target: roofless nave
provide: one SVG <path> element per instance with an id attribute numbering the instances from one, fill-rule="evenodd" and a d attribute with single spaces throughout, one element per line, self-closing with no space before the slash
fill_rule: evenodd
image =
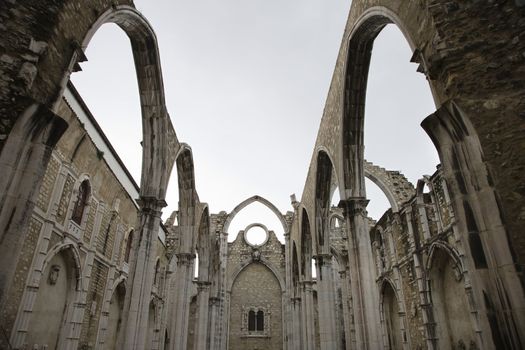
<path id="1" fill-rule="evenodd" d="M 525 338 L 523 265 L 525 245 L 521 228 L 525 222 L 522 175 L 525 164 L 523 136 L 524 86 L 524 8 L 521 1 L 463 2 L 428 0 L 411 1 L 381 0 L 353 2 L 302 196 L 293 200 L 293 211 L 281 213 L 263 197 L 250 197 L 230 213 L 213 214 L 197 196 L 191 147 L 179 141 L 167 113 L 156 37 L 148 21 L 127 1 L 4 2 L 0 4 L 0 161 L 2 172 L 0 187 L 0 348 L 13 349 L 375 349 L 383 348 L 402 349 L 522 349 Z M 401 28 L 414 53 L 412 59 L 426 76 L 437 107 L 422 123 L 439 153 L 440 169 L 413 186 L 401 175 L 363 160 L 363 131 L 366 84 L 372 44 L 377 34 L 390 22 Z M 135 185 L 74 87 L 68 82 L 71 72 L 78 70 L 91 37 L 103 23 L 116 22 L 130 37 L 137 73 L 143 122 L 143 161 L 140 187 Z M 277 214 L 286 236 L 284 245 L 263 225 L 255 223 L 240 232 L 234 242 L 227 242 L 229 224 L 238 211 L 252 202 L 261 202 Z M 377 223 L 367 219 L 364 177 L 372 178 L 386 194 L 392 206 Z M 164 225 L 160 219 L 171 169 L 178 173 L 179 208 Z M 267 239 L 258 245 L 248 239 L 251 228 L 263 229 Z M 330 205 L 331 194 L 337 186 L 341 200 L 336 207 Z M 316 277 L 312 276 L 311 259 L 315 261 Z M 193 276 L 198 253 L 198 278 Z"/>

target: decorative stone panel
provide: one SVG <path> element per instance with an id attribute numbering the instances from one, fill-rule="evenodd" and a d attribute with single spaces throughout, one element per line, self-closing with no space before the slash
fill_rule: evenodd
<path id="1" fill-rule="evenodd" d="M 65 182 L 61 197 L 60 199 L 56 217 L 57 217 L 57 222 L 63 225 L 66 217 L 70 200 L 71 195 L 73 191 L 73 187 L 75 182 L 74 178 L 69 174 L 68 174 Z"/>
<path id="2" fill-rule="evenodd" d="M 41 186 L 37 201 L 36 206 L 44 212 L 48 210 L 50 199 L 54 186 L 58 173 L 60 169 L 60 163 L 55 157 L 51 157 L 46 170 Z"/>
<path id="3" fill-rule="evenodd" d="M 86 243 L 90 242 L 91 238 L 94 228 L 95 219 L 98 207 L 98 203 L 96 201 L 92 200 L 90 205 L 90 209 L 89 211 L 83 238 Z"/>
<path id="4" fill-rule="evenodd" d="M 16 271 L 13 283 L 9 292 L 9 300 L 11 301 L 4 306 L 0 315 L 0 323 L 4 329 L 11 329 L 14 323 L 22 297 L 29 271 L 30 271 L 33 258 L 38 243 L 39 237 L 43 224 L 38 220 L 32 217 L 29 224 L 29 227 L 16 268 Z"/>

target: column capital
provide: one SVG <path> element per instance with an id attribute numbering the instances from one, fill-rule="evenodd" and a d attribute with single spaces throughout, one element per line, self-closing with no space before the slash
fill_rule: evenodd
<path id="1" fill-rule="evenodd" d="M 369 200 L 364 197 L 351 197 L 345 200 L 341 200 L 338 205 L 338 207 L 342 208 L 345 217 L 350 217 L 360 215 L 366 218 L 368 214 L 366 208 L 369 202 Z"/>
<path id="2" fill-rule="evenodd" d="M 189 265 L 195 258 L 195 254 L 191 253 L 176 253 L 175 255 L 177 258 L 177 264 L 180 265 Z"/>
<path id="3" fill-rule="evenodd" d="M 218 305 L 220 303 L 221 299 L 217 297 L 210 297 L 209 300 L 209 304 L 212 306 Z"/>
<path id="4" fill-rule="evenodd" d="M 197 290 L 200 292 L 210 288 L 211 284 L 211 282 L 207 281 L 196 281 L 197 286 Z"/>
<path id="5" fill-rule="evenodd" d="M 316 261 L 321 260 L 329 259 L 331 260 L 333 256 L 332 254 L 324 253 L 318 253 L 320 254 L 313 255 L 312 258 L 316 260 Z"/>
<path id="6" fill-rule="evenodd" d="M 329 265 L 332 263 L 333 254 L 322 253 L 320 254 L 314 255 L 313 258 L 314 259 L 316 260 L 316 264 L 318 264 L 318 266 Z"/>
<path id="7" fill-rule="evenodd" d="M 140 208 L 141 212 L 150 213 L 151 213 L 156 216 L 160 217 L 162 212 L 162 208 L 166 207 L 167 205 L 166 201 L 163 199 L 159 199 L 155 197 L 141 196 L 137 200 L 137 202 Z"/>

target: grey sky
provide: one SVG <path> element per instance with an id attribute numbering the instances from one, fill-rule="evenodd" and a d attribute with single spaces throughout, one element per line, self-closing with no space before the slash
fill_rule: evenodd
<path id="1" fill-rule="evenodd" d="M 240 202 L 256 193 L 271 201 L 283 212 L 291 210 L 289 194 L 301 195 L 318 128 L 350 4 L 347 0 L 289 0 L 233 0 L 211 1 L 135 0 L 136 5 L 150 21 L 158 36 L 168 108 L 179 139 L 190 144 L 194 155 L 197 188 L 201 201 L 209 203 L 211 212 L 230 211 Z M 423 174 L 434 172 L 437 157 L 429 139 L 419 126 L 419 122 L 433 111 L 430 91 L 422 75 L 415 72 L 416 66 L 408 63 L 411 52 L 398 30 L 392 26 L 379 35 L 373 55 L 367 102 L 366 137 L 366 152 L 368 160 L 391 169 L 401 170 L 414 182 Z M 104 25 L 96 34 L 87 50 L 88 62 L 82 64 L 83 72 L 74 74 L 72 80 L 135 178 L 139 183 L 141 155 L 141 126 L 137 87 L 129 42 L 123 32 L 114 25 Z M 241 212 L 230 228 L 230 236 L 253 222 L 260 222 L 277 232 L 282 232 L 278 220 L 262 206 L 252 205 Z M 384 197 L 371 189 L 369 212 L 377 219 L 386 208 Z M 177 205 L 177 179 L 174 171 L 168 191 L 166 217 Z"/>

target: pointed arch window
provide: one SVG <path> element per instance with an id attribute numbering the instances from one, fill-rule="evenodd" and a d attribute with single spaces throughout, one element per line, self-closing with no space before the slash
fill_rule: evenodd
<path id="1" fill-rule="evenodd" d="M 256 318 L 256 330 L 259 331 L 264 331 L 264 312 L 261 310 L 260 309 L 257 313 Z"/>
<path id="2" fill-rule="evenodd" d="M 268 311 L 263 307 L 250 307 L 247 313 L 247 324 L 248 325 L 244 324 L 244 329 L 248 331 L 247 335 L 252 336 L 264 336 L 269 334 L 268 329 L 265 325 L 265 321 Z"/>
<path id="3" fill-rule="evenodd" d="M 155 266 L 154 279 L 154 284 L 158 286 L 159 285 L 160 269 L 160 260 L 158 259 Z"/>
<path id="4" fill-rule="evenodd" d="M 256 329 L 256 317 L 255 312 L 254 310 L 250 310 L 248 316 L 248 330 L 251 331 L 255 331 Z"/>
<path id="5" fill-rule="evenodd" d="M 124 261 L 127 263 L 129 263 L 129 261 L 132 245 L 134 231 L 133 230 L 129 233 L 126 244 Z"/>
<path id="6" fill-rule="evenodd" d="M 90 185 L 88 180 L 84 180 L 80 185 L 77 196 L 76 202 L 75 202 L 72 215 L 71 220 L 75 222 L 76 224 L 81 225 L 85 210 L 88 204 L 89 197 L 90 193 Z"/>

